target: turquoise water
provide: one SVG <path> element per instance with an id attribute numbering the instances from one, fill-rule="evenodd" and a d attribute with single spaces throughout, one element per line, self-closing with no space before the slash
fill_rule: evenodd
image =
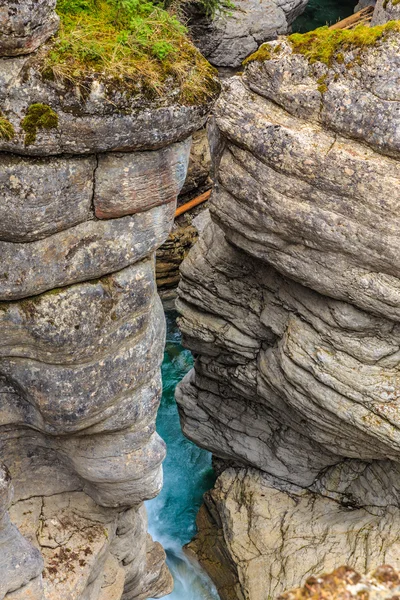
<path id="1" fill-rule="evenodd" d="M 167 339 L 162 370 L 164 390 L 162 400 L 157 419 L 157 431 L 167 444 L 167 457 L 164 463 L 164 486 L 160 495 L 155 499 L 147 503 L 149 519 L 149 533 L 162 544 L 167 554 L 167 563 L 174 577 L 175 587 L 173 593 L 166 597 L 170 600 L 211 600 L 218 599 L 217 593 L 209 580 L 199 567 L 191 563 L 183 553 L 182 548 L 196 533 L 195 519 L 205 491 L 213 487 L 215 478 L 211 465 L 211 454 L 197 447 L 183 436 L 180 426 L 178 413 L 174 395 L 176 385 L 190 369 L 193 361 L 190 353 L 181 346 L 179 332 L 176 325 L 176 313 L 167 311 Z"/>
<path id="2" fill-rule="evenodd" d="M 306 32 L 325 25 L 330 25 L 352 14 L 356 5 L 359 0 L 310 0 L 305 12 L 293 23 L 293 31 L 300 32 Z"/>

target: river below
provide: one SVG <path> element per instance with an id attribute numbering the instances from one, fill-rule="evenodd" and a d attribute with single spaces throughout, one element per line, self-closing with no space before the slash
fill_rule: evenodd
<path id="1" fill-rule="evenodd" d="M 331 25 L 342 19 L 352 15 L 358 0 L 309 0 L 306 10 L 297 19 L 293 24 L 292 28 L 294 32 L 298 32 L 303 33 L 327 25 Z"/>
<path id="2" fill-rule="evenodd" d="M 165 598 L 172 600 L 215 600 L 219 597 L 212 583 L 199 567 L 190 562 L 181 548 L 196 534 L 195 519 L 201 504 L 204 492 L 214 486 L 215 478 L 211 465 L 211 454 L 195 445 L 183 436 L 180 426 L 179 417 L 174 395 L 176 385 L 191 368 L 193 361 L 191 354 L 181 346 L 179 331 L 176 324 L 176 313 L 172 311 L 166 313 L 167 327 L 167 338 L 162 372 L 163 378 L 163 395 L 157 419 L 157 431 L 167 444 L 167 456 L 163 466 L 164 470 L 164 488 L 158 497 L 146 504 L 149 518 L 149 531 L 153 538 L 162 544 L 167 554 L 167 563 L 174 578 L 175 590 Z"/>

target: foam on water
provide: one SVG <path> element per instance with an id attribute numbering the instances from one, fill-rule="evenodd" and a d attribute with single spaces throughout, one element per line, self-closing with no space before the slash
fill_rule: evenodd
<path id="1" fill-rule="evenodd" d="M 167 341 L 162 369 L 164 390 L 162 400 L 157 419 L 157 430 L 167 445 L 167 457 L 164 463 L 164 487 L 159 496 L 146 504 L 149 518 L 149 531 L 153 538 L 162 544 L 167 554 L 167 563 L 174 578 L 175 586 L 174 591 L 165 598 L 169 600 L 217 600 L 219 597 L 212 583 L 200 567 L 188 560 L 181 547 L 196 534 L 195 520 L 204 493 L 214 485 L 215 477 L 211 465 L 211 454 L 193 444 L 182 435 L 177 408 L 174 398 L 175 387 L 192 366 L 192 355 L 180 345 L 180 335 L 176 325 L 176 313 L 168 312 L 166 316 L 167 322 Z"/>

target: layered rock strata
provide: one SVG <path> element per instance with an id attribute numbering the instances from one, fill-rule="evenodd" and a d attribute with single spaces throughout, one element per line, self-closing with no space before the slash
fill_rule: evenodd
<path id="1" fill-rule="evenodd" d="M 162 548 L 148 536 L 144 501 L 160 492 L 165 445 L 155 431 L 155 419 L 161 392 L 160 366 L 164 347 L 164 315 L 155 284 L 155 251 L 167 237 L 173 222 L 177 196 L 185 180 L 191 143 L 190 134 L 203 124 L 209 107 L 206 102 L 186 106 L 163 97 L 155 105 L 120 88 L 110 91 L 98 77 L 86 82 L 86 94 L 68 81 L 45 78 L 38 66 L 38 53 L 10 59 L 9 54 L 30 52 L 42 39 L 41 29 L 58 20 L 53 11 L 54 2 L 14 3 L 0 9 L 3 26 L 0 41 L 0 256 L 0 457 L 5 466 L 0 472 L 0 598 L 18 600 L 142 600 L 170 593 L 172 584 Z"/>
<path id="2" fill-rule="evenodd" d="M 202 204 L 179 216 L 174 222 L 173 228 L 166 242 L 156 252 L 156 277 L 158 289 L 162 291 L 163 298 L 175 294 L 175 289 L 180 280 L 179 267 L 198 238 L 198 231 L 192 221 L 199 213 L 206 209 L 206 204 Z M 186 179 L 178 199 L 178 207 L 182 206 L 211 188 L 212 182 L 210 177 L 211 161 L 206 129 L 202 128 L 193 135 Z"/>
<path id="3" fill-rule="evenodd" d="M 191 3 L 185 9 L 188 14 L 190 28 L 196 45 L 212 64 L 218 67 L 227 67 L 238 68 L 246 57 L 257 49 L 261 43 L 275 38 L 280 34 L 284 34 L 288 32 L 292 23 L 303 11 L 309 0 L 235 0 L 231 6 L 227 3 L 225 9 L 219 10 L 213 18 L 207 16 L 199 4 Z"/>
<path id="4" fill-rule="evenodd" d="M 399 78 L 400 34 L 392 24 L 382 33 L 376 30 L 376 44 L 363 47 L 359 41 L 334 48 L 329 65 L 314 58 L 319 49 L 300 48 L 296 54 L 290 40 L 281 39 L 262 48 L 241 77 L 229 79 L 216 107 L 210 138 L 217 179 L 210 206 L 212 221 L 183 264 L 178 304 L 184 343 L 197 356 L 194 369 L 186 376 L 176 393 L 185 435 L 218 456 L 219 477 L 199 515 L 199 534 L 190 546 L 216 582 L 222 599 L 266 600 L 291 587 L 299 586 L 307 577 L 347 564 L 363 573 L 385 562 L 399 568 L 400 501 L 399 496 L 400 431 L 398 410 L 400 321 L 399 227 L 397 205 L 400 198 Z"/>

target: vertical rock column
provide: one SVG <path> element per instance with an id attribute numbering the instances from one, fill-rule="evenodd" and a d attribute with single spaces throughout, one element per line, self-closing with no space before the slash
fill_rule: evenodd
<path id="1" fill-rule="evenodd" d="M 136 600 L 163 595 L 171 590 L 171 578 L 165 566 L 163 550 L 148 537 L 144 501 L 160 492 L 165 447 L 154 428 L 161 391 L 160 367 L 164 344 L 164 315 L 155 287 L 154 252 L 171 231 L 177 196 L 185 179 L 192 132 L 203 125 L 209 107 L 206 103 L 188 106 L 162 100 L 155 105 L 119 90 L 107 89 L 100 79 L 92 78 L 84 94 L 70 83 L 43 79 L 36 52 L 29 54 L 54 32 L 57 22 L 53 0 L 30 3 L 8 2 L 0 9 L 0 265 L 0 458 L 10 471 L 16 495 L 10 508 L 9 490 L 11 483 L 6 468 L 0 474 L 0 597 L 9 600 L 111 600 Z"/>

